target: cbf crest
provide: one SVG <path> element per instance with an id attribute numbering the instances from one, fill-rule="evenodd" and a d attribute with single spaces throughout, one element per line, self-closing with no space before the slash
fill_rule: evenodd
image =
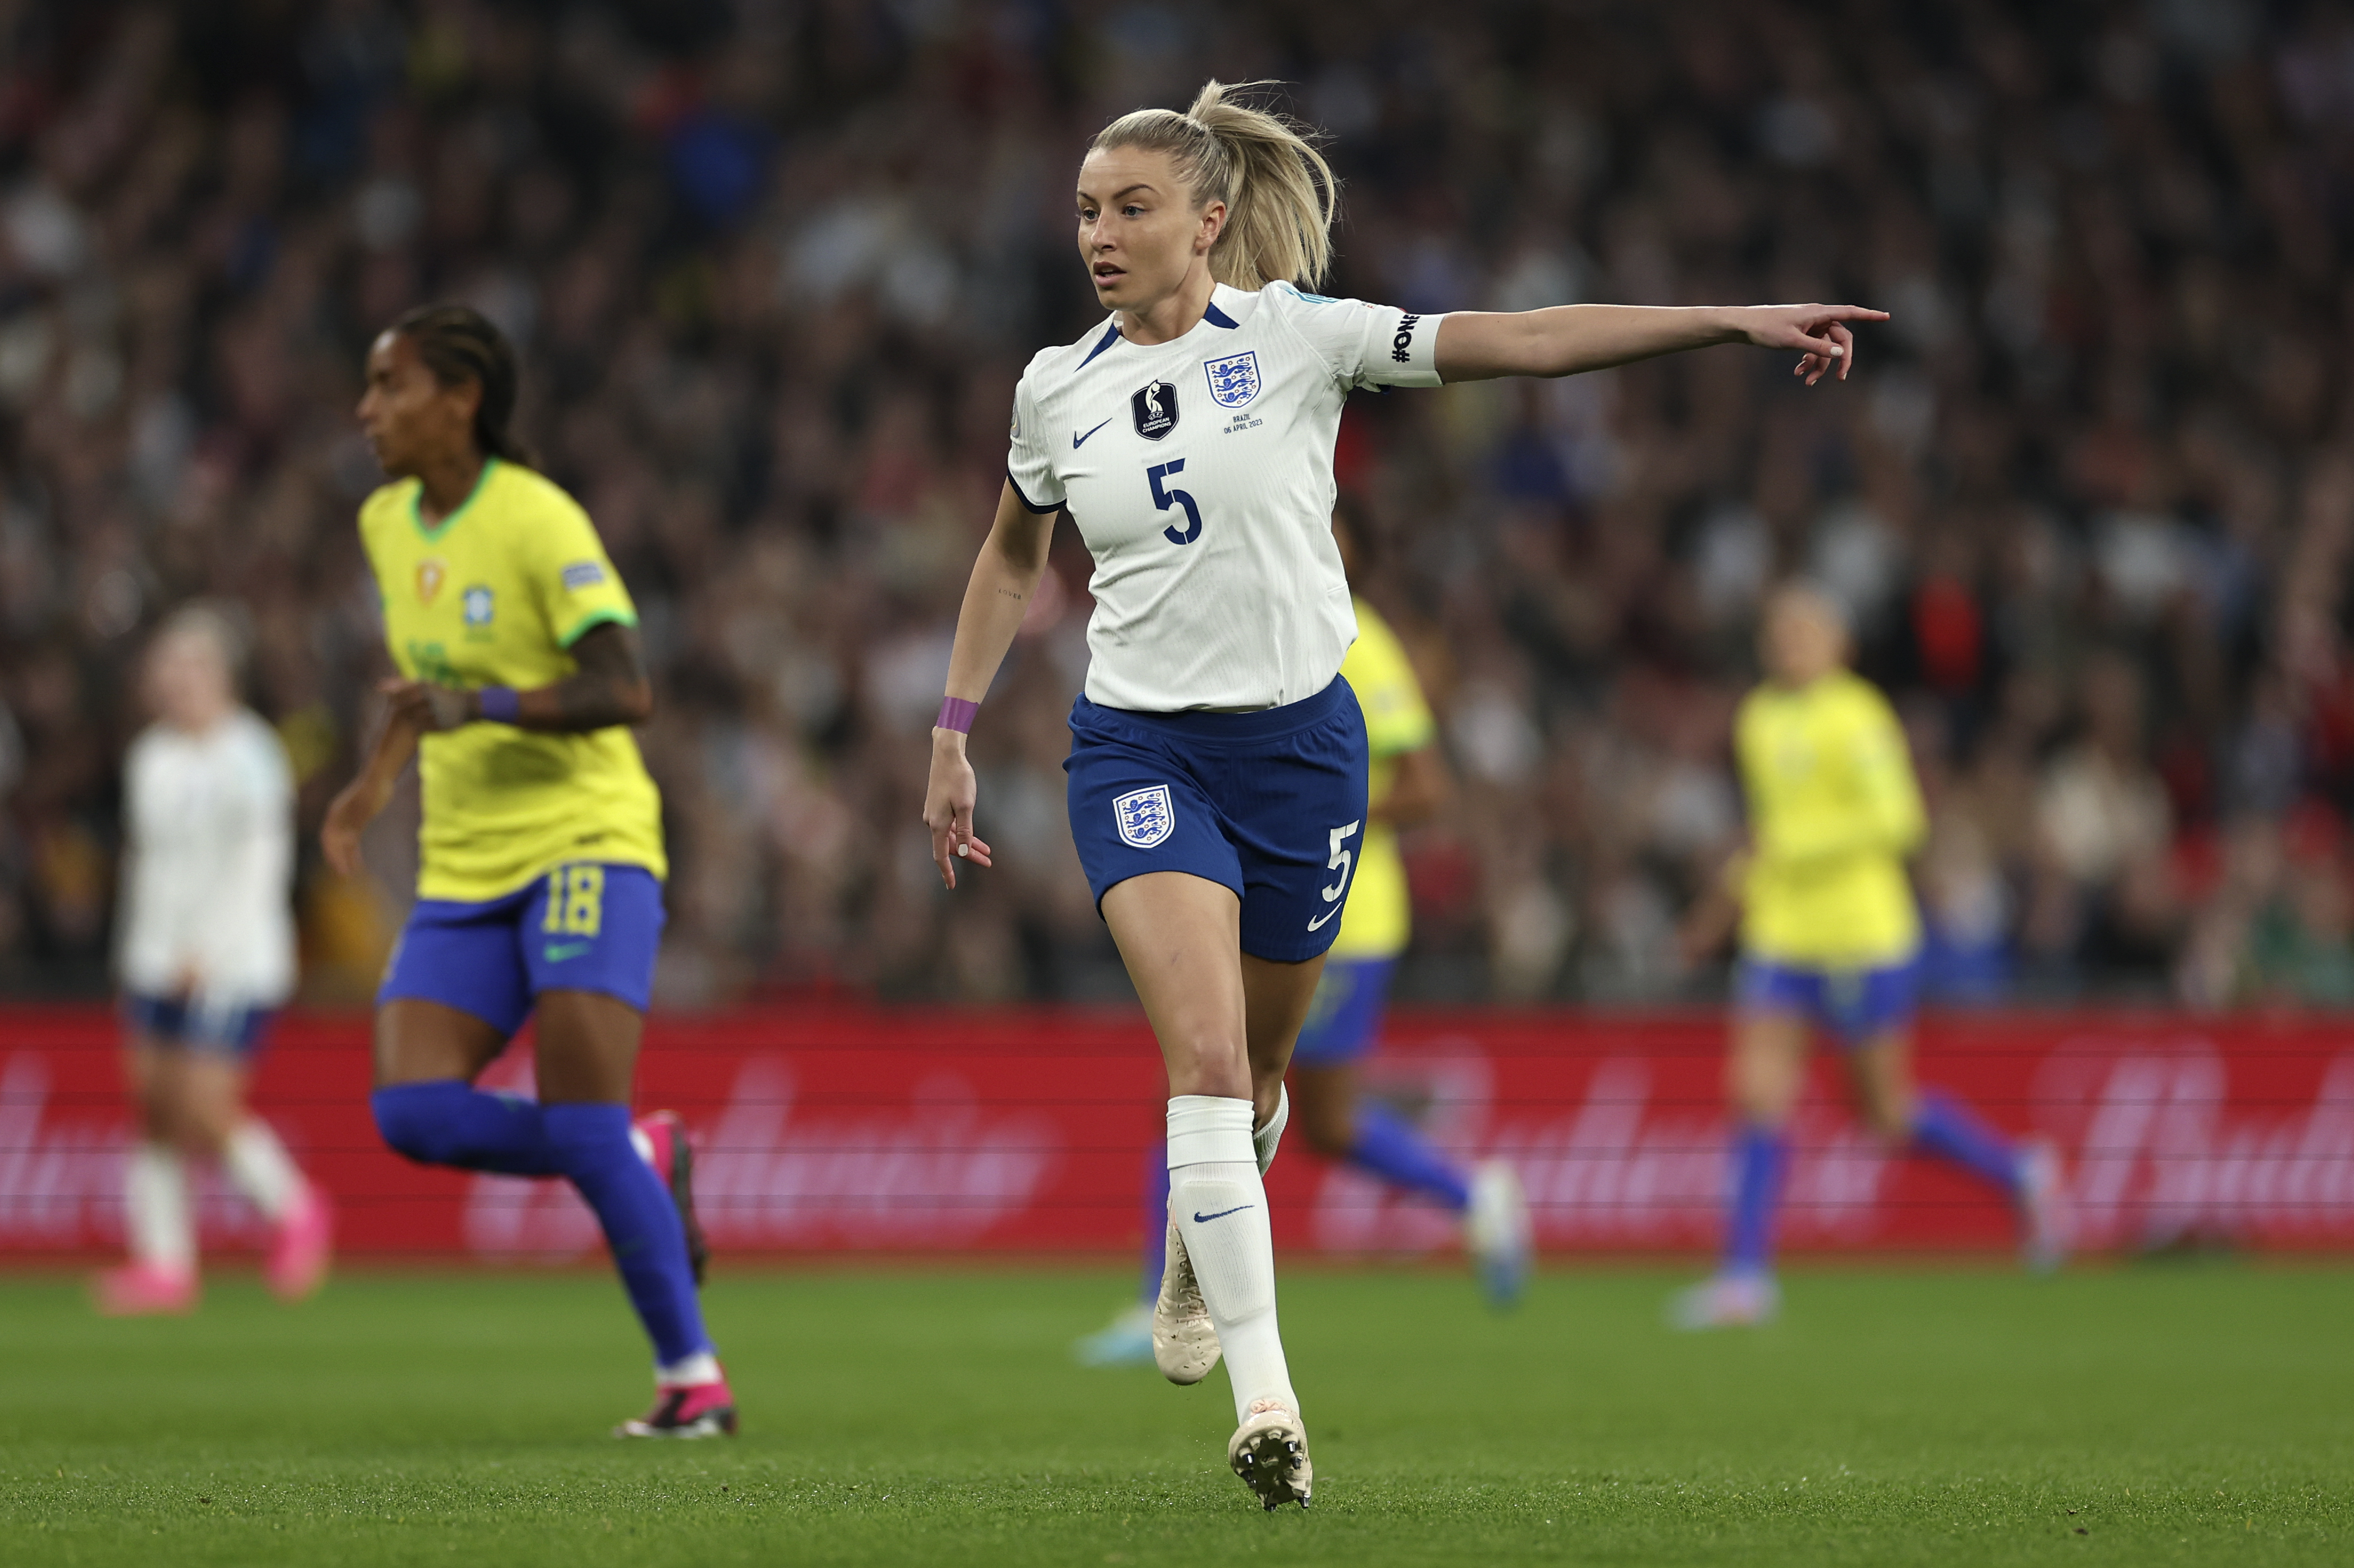
<path id="1" fill-rule="evenodd" d="M 1132 394 L 1131 404 L 1135 430 L 1139 436 L 1150 440 L 1161 440 L 1174 429 L 1178 419 L 1177 388 L 1167 382 L 1156 381 Z"/>
<path id="2" fill-rule="evenodd" d="M 1261 378 L 1254 350 L 1206 362 L 1204 367 L 1212 397 L 1219 407 L 1237 409 L 1252 401 L 1261 389 Z"/>
<path id="3" fill-rule="evenodd" d="M 1166 840 L 1174 830 L 1173 806 L 1168 787 L 1163 784 L 1121 795 L 1112 802 L 1119 838 L 1128 844 L 1138 849 L 1152 849 Z"/>

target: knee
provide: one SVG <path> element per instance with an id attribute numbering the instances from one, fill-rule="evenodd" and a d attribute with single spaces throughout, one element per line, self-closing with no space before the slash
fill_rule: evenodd
<path id="1" fill-rule="evenodd" d="M 381 1137 L 388 1147 L 411 1160 L 427 1164 L 453 1164 L 457 1151 L 451 1139 L 452 1121 L 448 1102 L 452 1089 L 463 1094 L 466 1086 L 452 1080 L 388 1086 L 376 1090 L 371 1097 L 371 1110 Z"/>

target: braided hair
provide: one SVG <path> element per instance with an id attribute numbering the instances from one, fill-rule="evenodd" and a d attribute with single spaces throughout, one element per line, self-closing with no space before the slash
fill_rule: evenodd
<path id="1" fill-rule="evenodd" d="M 419 307 L 400 316 L 387 330 L 412 342 L 425 365 L 442 387 L 454 387 L 472 380 L 481 387 L 481 399 L 472 421 L 475 444 L 487 455 L 526 467 L 536 466 L 535 456 L 510 428 L 519 394 L 519 367 L 512 344 L 493 323 L 472 306 L 447 303 Z"/>

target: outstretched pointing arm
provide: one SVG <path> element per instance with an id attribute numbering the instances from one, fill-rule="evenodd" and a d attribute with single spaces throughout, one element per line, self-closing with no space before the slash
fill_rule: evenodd
<path id="1" fill-rule="evenodd" d="M 1762 347 L 1797 350 L 1802 356 L 1794 372 L 1811 386 L 1834 368 L 1843 380 L 1853 365 L 1853 336 L 1846 323 L 1885 321 L 1885 312 L 1848 305 L 1803 305 L 1660 307 L 1578 304 L 1513 313 L 1447 313 L 1442 319 L 1436 348 L 1437 370 L 1444 382 L 1523 376 L 1556 377 L 1719 344 L 1744 343 Z"/>

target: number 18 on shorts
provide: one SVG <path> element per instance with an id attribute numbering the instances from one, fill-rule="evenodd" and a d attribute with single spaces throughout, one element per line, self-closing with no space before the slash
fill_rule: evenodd
<path id="1" fill-rule="evenodd" d="M 1362 840 L 1366 804 L 1368 756 L 1363 716 L 1349 685 L 1338 677 L 1318 695 L 1284 706 L 1245 714 L 1148 714 L 1102 707 L 1081 696 L 1070 715 L 1074 747 L 1066 764 L 1069 817 L 1077 850 L 1098 905 L 1109 888 L 1135 875 L 1168 871 L 1188 873 L 1225 885 L 1240 897 L 1242 950 L 1270 961 L 1300 961 L 1326 952 L 1337 933 Z"/>

